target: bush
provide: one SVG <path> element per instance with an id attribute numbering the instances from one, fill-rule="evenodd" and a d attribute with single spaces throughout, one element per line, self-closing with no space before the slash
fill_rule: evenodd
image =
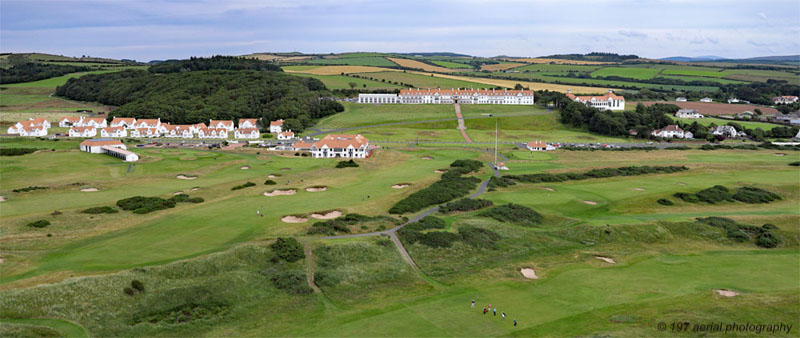
<path id="1" fill-rule="evenodd" d="M 134 289 L 133 289 L 129 287 L 124 287 L 123 290 L 124 293 L 130 296 L 133 296 L 135 293 Z"/>
<path id="2" fill-rule="evenodd" d="M 768 223 L 762 225 L 762 229 L 767 230 L 777 230 L 779 229 L 776 225 Z"/>
<path id="3" fill-rule="evenodd" d="M 151 197 L 135 196 L 133 197 L 124 199 L 117 201 L 116 205 L 124 210 L 132 211 L 133 213 L 144 214 L 158 210 L 162 210 L 175 207 L 176 201 L 172 199 L 168 200 L 158 197 Z"/>
<path id="4" fill-rule="evenodd" d="M 120 212 L 116 209 L 112 207 L 107 206 L 104 206 L 100 207 L 95 207 L 87 209 L 82 210 L 81 213 L 92 214 L 104 214 L 102 213 L 111 214 L 117 213 Z"/>
<path id="5" fill-rule="evenodd" d="M 38 150 L 40 150 L 36 148 L 4 148 L 0 149 L 0 156 L 19 156 L 32 153 Z"/>
<path id="6" fill-rule="evenodd" d="M 779 245 L 781 241 L 778 235 L 771 232 L 765 232 L 758 235 L 756 239 L 755 244 L 760 247 L 767 248 L 774 248 Z"/>
<path id="7" fill-rule="evenodd" d="M 315 273 L 314 278 L 314 282 L 317 286 L 324 287 L 333 287 L 337 285 L 341 281 L 337 275 L 328 272 L 324 270 Z"/>
<path id="8" fill-rule="evenodd" d="M 751 237 L 756 237 L 756 245 L 767 248 L 773 248 L 780 243 L 780 238 L 771 231 L 774 225 L 766 224 L 761 227 L 757 227 L 748 225 L 740 224 L 734 220 L 722 217 L 709 217 L 705 218 L 696 218 L 699 222 L 726 230 L 727 237 L 738 242 L 744 242 L 750 240 Z"/>
<path id="9" fill-rule="evenodd" d="M 336 166 L 336 168 L 342 168 L 355 167 L 359 167 L 359 166 L 354 160 L 350 159 L 349 161 L 339 161 Z"/>
<path id="10" fill-rule="evenodd" d="M 284 238 L 278 237 L 275 243 L 270 246 L 275 255 L 280 258 L 288 262 L 294 262 L 299 260 L 305 257 L 302 246 L 295 238 L 291 237 Z"/>
<path id="11" fill-rule="evenodd" d="M 12 190 L 12 192 L 18 193 L 21 192 L 28 192 L 38 190 L 42 190 L 47 189 L 47 187 L 35 186 L 28 186 L 30 187 L 21 188 Z"/>
<path id="12" fill-rule="evenodd" d="M 731 201 L 732 203 L 733 199 L 732 196 L 727 188 L 723 186 L 719 185 L 714 186 L 700 191 L 696 194 L 699 200 L 712 204 L 719 203 L 717 202 Z"/>
<path id="13" fill-rule="evenodd" d="M 439 218 L 432 216 L 426 216 L 421 219 L 417 222 L 406 225 L 406 228 L 419 231 L 430 229 L 443 229 L 445 226 L 445 221 Z"/>
<path id="14" fill-rule="evenodd" d="M 797 162 L 792 162 L 787 165 L 791 166 L 800 166 L 800 161 L 795 161 Z"/>
<path id="15" fill-rule="evenodd" d="M 483 163 L 479 161 L 475 160 L 457 160 L 450 164 L 450 167 L 457 167 L 464 168 L 468 170 L 468 172 L 473 172 L 477 171 L 481 168 L 483 167 Z"/>
<path id="16" fill-rule="evenodd" d="M 271 179 L 269 179 L 264 182 L 264 185 L 276 185 L 277 183 L 277 182 Z"/>
<path id="17" fill-rule="evenodd" d="M 526 183 L 562 182 L 572 180 L 582 180 L 594 178 L 605 178 L 619 176 L 632 176 L 650 174 L 665 174 L 689 170 L 684 166 L 631 166 L 627 167 L 595 169 L 581 173 L 569 173 L 551 174 L 545 173 L 539 174 L 517 175 L 507 175 L 501 176 L 504 178 Z"/>
<path id="18" fill-rule="evenodd" d="M 419 239 L 419 242 L 424 245 L 434 248 L 442 248 L 451 247 L 453 243 L 459 240 L 460 236 L 456 234 L 450 232 L 440 231 L 435 231 L 422 234 Z"/>
<path id="19" fill-rule="evenodd" d="M 440 206 L 439 211 L 441 213 L 445 213 L 468 211 L 477 210 L 493 206 L 493 202 L 488 200 L 480 199 L 472 199 L 465 198 Z"/>
<path id="20" fill-rule="evenodd" d="M 488 188 L 492 189 L 500 187 L 507 187 L 511 185 L 515 185 L 517 183 L 513 180 L 511 179 L 506 177 L 500 176 L 502 177 L 491 176 L 488 184 Z"/>
<path id="21" fill-rule="evenodd" d="M 753 187 L 742 187 L 737 189 L 736 193 L 732 197 L 732 198 L 741 202 L 753 204 L 760 203 L 769 203 L 776 200 L 780 200 L 782 198 L 780 196 L 771 192 L 761 189 Z"/>
<path id="22" fill-rule="evenodd" d="M 243 189 L 249 187 L 255 186 L 256 184 L 252 182 L 246 182 L 244 184 L 232 187 L 231 190 L 238 190 Z"/>
<path id="23" fill-rule="evenodd" d="M 131 287 L 136 290 L 140 292 L 144 292 L 145 290 L 144 286 L 142 282 L 138 280 L 135 280 L 131 281 Z"/>
<path id="24" fill-rule="evenodd" d="M 53 216 L 55 216 L 62 215 L 63 213 L 57 210 L 54 211 L 50 214 Z"/>
<path id="25" fill-rule="evenodd" d="M 191 203 L 200 203 L 204 202 L 204 199 L 200 197 L 195 197 L 193 198 L 189 198 L 184 201 L 184 202 Z"/>
<path id="26" fill-rule="evenodd" d="M 680 193 L 675 193 L 673 196 L 682 200 L 686 202 L 693 203 L 699 203 L 700 199 L 694 194 L 689 193 L 685 193 L 679 192 Z"/>
<path id="27" fill-rule="evenodd" d="M 31 222 L 27 224 L 28 227 L 41 228 L 43 228 L 49 226 L 51 223 L 49 221 L 45 220 L 36 220 L 38 221 Z"/>
<path id="28" fill-rule="evenodd" d="M 312 225 L 307 232 L 309 234 L 315 234 L 334 235 L 338 233 L 349 233 L 351 232 L 348 226 L 372 222 L 389 223 L 393 225 L 399 224 L 397 220 L 387 216 L 377 216 L 371 217 L 353 213 L 351 213 L 339 218 L 317 222 Z M 385 224 L 380 224 L 378 228 L 379 231 L 385 229 Z"/>
<path id="29" fill-rule="evenodd" d="M 668 199 L 662 198 L 658 200 L 657 199 L 657 203 L 663 205 L 673 205 L 673 202 Z"/>
<path id="30" fill-rule="evenodd" d="M 429 206 L 444 203 L 456 198 L 465 196 L 475 189 L 476 185 L 480 183 L 480 179 L 473 177 L 463 177 L 462 175 L 473 171 L 474 165 L 470 164 L 472 160 L 458 160 L 452 163 L 458 165 L 442 175 L 440 180 L 425 188 L 410 195 L 402 200 L 398 201 L 388 212 L 396 215 L 408 212 L 415 212 Z"/>
<path id="31" fill-rule="evenodd" d="M 459 228 L 458 232 L 462 239 L 465 243 L 474 247 L 493 249 L 497 249 L 497 241 L 502 238 L 500 235 L 493 231 L 472 226 L 466 226 Z"/>
<path id="32" fill-rule="evenodd" d="M 479 216 L 488 217 L 501 222 L 510 222 L 525 226 L 535 226 L 539 224 L 543 218 L 541 214 L 530 208 L 516 204 L 511 203 L 492 208 L 479 214 Z"/>
<path id="33" fill-rule="evenodd" d="M 289 293 L 298 294 L 309 294 L 313 292 L 310 286 L 308 286 L 305 273 L 294 270 L 276 272 L 271 278 L 274 286 Z"/>

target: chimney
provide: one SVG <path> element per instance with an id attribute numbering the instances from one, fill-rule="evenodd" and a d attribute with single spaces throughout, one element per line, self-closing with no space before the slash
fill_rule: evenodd
<path id="1" fill-rule="evenodd" d="M 612 93 L 614 92 L 610 89 L 609 88 L 608 93 Z"/>

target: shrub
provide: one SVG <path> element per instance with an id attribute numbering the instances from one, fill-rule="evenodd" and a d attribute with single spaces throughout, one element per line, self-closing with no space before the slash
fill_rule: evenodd
<path id="1" fill-rule="evenodd" d="M 136 290 L 140 292 L 144 292 L 145 290 L 144 286 L 142 282 L 138 280 L 135 280 L 131 281 L 131 287 Z"/>
<path id="2" fill-rule="evenodd" d="M 539 224 L 543 218 L 541 214 L 530 208 L 516 204 L 511 203 L 492 208 L 479 214 L 479 216 L 488 217 L 501 222 L 510 222 L 525 226 L 535 226 Z"/>
<path id="3" fill-rule="evenodd" d="M 18 193 L 23 192 L 28 192 L 38 190 L 42 190 L 47 189 L 47 187 L 35 186 L 28 186 L 30 187 L 21 188 L 12 190 L 12 192 Z"/>
<path id="4" fill-rule="evenodd" d="M 380 238 L 377 241 L 376 239 L 376 244 L 382 246 L 387 247 L 392 246 L 392 242 L 390 239 Z"/>
<path id="5" fill-rule="evenodd" d="M 445 226 L 445 221 L 439 218 L 432 216 L 426 216 L 416 222 L 408 224 L 406 228 L 419 231 L 430 229 L 443 229 Z"/>
<path id="6" fill-rule="evenodd" d="M 665 174 L 689 170 L 684 166 L 631 166 L 627 167 L 595 169 L 581 173 L 568 173 L 552 174 L 546 173 L 522 175 L 505 175 L 502 177 L 520 182 L 529 183 L 561 182 L 572 180 L 582 180 L 594 178 L 605 178 L 619 176 L 632 176 L 650 174 Z"/>
<path id="7" fill-rule="evenodd" d="M 52 212 L 51 215 L 54 216 L 62 215 L 63 213 L 58 210 L 56 210 Z"/>
<path id="8" fill-rule="evenodd" d="M 299 260 L 305 257 L 302 245 L 293 237 L 281 238 L 283 237 L 278 237 L 275 243 L 270 246 L 275 255 L 280 258 L 288 262 L 294 262 Z"/>
<path id="9" fill-rule="evenodd" d="M 290 270 L 275 273 L 271 278 L 274 286 L 289 293 L 298 294 L 309 294 L 313 292 L 310 286 L 307 285 L 306 276 L 302 271 Z"/>
<path id="10" fill-rule="evenodd" d="M 800 161 L 795 161 L 797 162 L 792 162 L 787 165 L 791 166 L 800 166 Z"/>
<path id="11" fill-rule="evenodd" d="M 477 210 L 489 207 L 493 205 L 492 201 L 481 199 L 472 199 L 464 198 L 459 200 L 440 206 L 439 211 L 441 213 L 446 213 Z"/>
<path id="12" fill-rule="evenodd" d="M 500 235 L 493 231 L 472 226 L 466 226 L 459 228 L 458 232 L 464 242 L 469 245 L 476 247 L 495 249 L 497 248 L 497 241 L 502 238 Z"/>
<path id="13" fill-rule="evenodd" d="M 43 228 L 50 225 L 51 224 L 49 221 L 45 220 L 36 220 L 38 221 L 31 222 L 27 224 L 28 227 L 41 228 Z"/>
<path id="14" fill-rule="evenodd" d="M 117 213 L 120 212 L 116 209 L 112 207 L 108 206 L 104 206 L 100 207 L 95 207 L 87 209 L 82 210 L 81 213 L 92 214 L 104 214 L 102 213 L 111 214 Z"/>
<path id="15" fill-rule="evenodd" d="M 767 248 L 774 248 L 779 245 L 781 241 L 778 235 L 768 231 L 763 233 L 759 234 L 755 241 L 755 244 L 760 247 Z"/>
<path id="16" fill-rule="evenodd" d="M 124 293 L 130 296 L 133 296 L 135 293 L 134 289 L 133 289 L 129 287 L 124 287 L 123 290 Z"/>
<path id="17" fill-rule="evenodd" d="M 732 196 L 727 188 L 723 186 L 719 185 L 714 186 L 700 191 L 696 194 L 699 200 L 712 204 L 719 203 L 717 202 L 731 201 L 732 203 L 733 199 Z"/>
<path id="18" fill-rule="evenodd" d="M 277 182 L 271 179 L 269 179 L 264 182 L 264 185 L 276 185 L 277 183 Z"/>
<path id="19" fill-rule="evenodd" d="M 767 230 L 777 230 L 779 229 L 776 225 L 768 223 L 762 225 L 762 229 Z"/>
<path id="20" fill-rule="evenodd" d="M 36 148 L 1 148 L 0 151 L 0 156 L 19 156 L 32 153 L 38 150 L 40 150 Z"/>
<path id="21" fill-rule="evenodd" d="M 336 166 L 336 168 L 342 168 L 355 167 L 359 167 L 359 166 L 354 160 L 350 159 L 349 161 L 339 161 Z"/>
<path id="22" fill-rule="evenodd" d="M 351 213 L 339 218 L 317 222 L 312 225 L 307 232 L 309 234 L 315 234 L 334 235 L 338 233 L 349 233 L 351 232 L 348 226 L 366 223 L 389 223 L 393 225 L 397 225 L 399 221 L 387 216 L 376 216 L 372 217 Z M 381 231 L 385 229 L 385 224 L 380 224 L 377 229 Z"/>
<path id="23" fill-rule="evenodd" d="M 513 180 L 511 179 L 506 177 L 500 176 L 502 177 L 491 176 L 488 184 L 488 188 L 492 189 L 500 187 L 507 187 L 511 185 L 515 185 L 517 183 Z"/>
<path id="24" fill-rule="evenodd" d="M 451 163 L 450 167 L 457 167 L 464 168 L 468 170 L 468 172 L 474 172 L 479 170 L 479 169 L 483 167 L 483 163 L 479 161 L 475 160 L 457 160 L 452 163 Z"/>
<path id="25" fill-rule="evenodd" d="M 700 200 L 695 194 L 678 192 L 680 193 L 675 193 L 673 196 L 682 200 L 686 202 L 692 203 L 696 203 L 700 202 Z"/>
<path id="26" fill-rule="evenodd" d="M 658 200 L 657 199 L 657 203 L 663 205 L 673 205 L 673 202 L 668 199 L 662 198 Z"/>
<path id="27" fill-rule="evenodd" d="M 256 184 L 252 182 L 246 182 L 244 184 L 232 187 L 231 190 L 238 190 L 243 189 L 249 187 L 255 186 Z"/>
<path id="28" fill-rule="evenodd" d="M 425 188 L 410 195 L 402 200 L 399 201 L 388 211 L 393 214 L 400 214 L 408 212 L 416 212 L 428 206 L 447 202 L 453 199 L 464 196 L 473 190 L 480 181 L 480 179 L 473 177 L 463 177 L 462 175 L 472 172 L 474 166 L 470 164 L 472 160 L 457 160 L 452 164 L 459 164 L 442 175 L 440 180 Z M 478 161 L 473 161 L 479 163 Z"/>
<path id="29" fill-rule="evenodd" d="M 204 199 L 200 197 L 195 197 L 193 198 L 189 198 L 184 201 L 184 202 L 191 203 L 200 203 L 204 202 Z"/>
<path id="30" fill-rule="evenodd" d="M 133 197 L 124 199 L 117 201 L 116 205 L 124 210 L 132 211 L 133 213 L 144 214 L 158 210 L 162 210 L 175 207 L 176 201 L 172 199 L 168 200 L 158 197 L 151 197 L 135 196 Z"/>
<path id="31" fill-rule="evenodd" d="M 335 275 L 324 270 L 315 273 L 314 278 L 314 282 L 317 286 L 324 287 L 333 287 L 337 285 L 341 281 L 338 276 Z"/>
<path id="32" fill-rule="evenodd" d="M 459 240 L 460 236 L 456 234 L 450 232 L 440 231 L 435 231 L 422 234 L 418 241 L 422 244 L 433 248 L 446 247 L 451 247 L 453 243 Z"/>
<path id="33" fill-rule="evenodd" d="M 761 189 L 753 187 L 742 187 L 737 189 L 736 193 L 731 197 L 734 199 L 746 203 L 754 204 L 757 203 L 769 203 L 776 200 L 780 200 L 782 198 L 780 196 L 774 193 Z"/>

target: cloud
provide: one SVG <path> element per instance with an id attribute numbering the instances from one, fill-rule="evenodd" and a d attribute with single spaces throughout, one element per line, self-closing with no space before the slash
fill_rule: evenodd
<path id="1" fill-rule="evenodd" d="M 626 30 L 622 30 L 617 33 L 625 37 L 639 39 L 645 39 L 649 36 L 648 35 L 641 32 L 629 30 L 625 31 Z"/>

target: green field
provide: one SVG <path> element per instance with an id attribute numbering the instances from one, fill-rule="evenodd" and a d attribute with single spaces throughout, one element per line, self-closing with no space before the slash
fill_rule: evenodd
<path id="1" fill-rule="evenodd" d="M 684 91 L 706 91 L 713 92 L 719 88 L 711 86 L 697 86 L 673 85 L 646 83 L 611 80 L 603 80 L 599 79 L 540 75 L 537 73 L 511 73 L 502 75 L 505 77 L 510 77 L 524 79 L 541 82 L 552 83 L 560 83 L 580 85 L 599 86 L 620 87 L 648 88 L 677 90 Z"/>
<path id="2" fill-rule="evenodd" d="M 738 124 L 746 128 L 751 129 L 761 128 L 763 130 L 769 130 L 780 125 L 770 123 L 736 120 L 724 119 L 712 117 L 705 117 L 701 119 L 678 118 L 672 117 L 673 120 L 677 120 L 686 123 L 691 123 L 696 122 L 701 125 L 708 126 L 712 124 L 718 125 L 726 125 L 730 122 Z"/>
<path id="3" fill-rule="evenodd" d="M 650 79 L 659 74 L 660 70 L 656 69 L 642 68 L 634 68 L 612 67 L 605 67 L 591 73 L 591 76 L 595 77 L 602 76 L 616 76 L 628 78 L 639 79 L 645 80 Z"/>
<path id="4" fill-rule="evenodd" d="M 383 57 L 377 56 L 366 56 L 362 57 L 348 56 L 350 57 L 322 59 L 317 59 L 305 61 L 305 63 L 319 65 L 344 65 L 365 66 L 388 67 L 395 67 L 396 65 Z"/>
<path id="5" fill-rule="evenodd" d="M 469 66 L 463 63 L 454 62 L 448 61 L 436 60 L 432 60 L 428 62 L 430 62 L 436 65 L 448 68 L 455 69 L 460 69 L 469 68 Z"/>
<path id="6" fill-rule="evenodd" d="M 662 75 L 681 75 L 688 76 L 707 77 L 720 78 L 724 77 L 729 74 L 724 71 L 697 70 L 682 70 L 670 69 L 666 69 L 661 72 Z"/>
<path id="7" fill-rule="evenodd" d="M 714 82 L 722 84 L 744 84 L 749 83 L 745 81 L 722 79 L 724 78 L 708 77 L 693 76 L 677 75 L 659 75 L 658 78 L 664 78 L 675 79 L 684 81 L 688 82 L 693 81 L 699 81 Z"/>
<path id="8" fill-rule="evenodd" d="M 370 78 L 395 82 L 411 84 L 416 88 L 485 88 L 490 86 L 480 83 L 457 80 L 441 78 L 441 77 L 428 76 L 403 72 L 377 72 L 373 73 L 361 73 L 361 75 Z"/>
<path id="9" fill-rule="evenodd" d="M 318 79 L 322 81 L 328 89 L 350 89 L 350 83 L 356 83 L 355 89 L 362 89 L 366 88 L 373 89 L 399 89 L 404 87 L 389 83 L 340 75 L 319 75 L 303 73 L 289 73 L 294 76 L 310 77 Z"/>

